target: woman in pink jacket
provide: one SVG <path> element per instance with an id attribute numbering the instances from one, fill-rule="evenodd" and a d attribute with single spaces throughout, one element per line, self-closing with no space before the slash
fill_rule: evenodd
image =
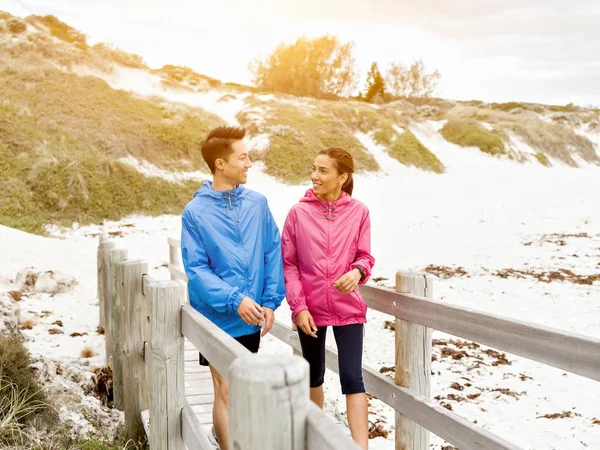
<path id="1" fill-rule="evenodd" d="M 287 301 L 292 312 L 292 319 L 297 325 L 303 355 L 310 365 L 310 394 L 313 401 L 322 408 L 324 404 L 325 340 L 327 327 L 332 326 L 338 350 L 340 380 L 342 391 L 346 396 L 348 422 L 354 441 L 364 449 L 368 448 L 368 410 L 362 371 L 362 349 L 367 306 L 357 286 L 367 282 L 375 261 L 370 252 L 370 226 L 369 211 L 365 205 L 352 198 L 354 165 L 352 156 L 344 149 L 334 148 L 319 152 L 313 165 L 312 178 L 313 188 L 308 190 L 303 198 L 288 213 L 282 235 L 282 247 Z"/>

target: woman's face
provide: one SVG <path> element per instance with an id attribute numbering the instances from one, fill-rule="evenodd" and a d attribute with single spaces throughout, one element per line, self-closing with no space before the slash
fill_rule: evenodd
<path id="1" fill-rule="evenodd" d="M 313 167 L 311 178 L 315 194 L 321 198 L 325 197 L 338 196 L 341 190 L 342 185 L 346 180 L 348 176 L 347 174 L 339 174 L 337 170 L 333 159 L 326 155 L 318 155 L 315 160 Z"/>

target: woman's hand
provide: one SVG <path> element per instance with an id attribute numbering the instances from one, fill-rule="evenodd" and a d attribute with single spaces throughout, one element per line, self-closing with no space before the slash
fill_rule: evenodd
<path id="1" fill-rule="evenodd" d="M 296 317 L 296 324 L 305 334 L 315 338 L 317 338 L 317 328 L 312 317 L 312 316 L 308 310 L 303 310 L 298 313 Z"/>
<path id="2" fill-rule="evenodd" d="M 348 294 L 355 290 L 362 276 L 358 269 L 353 269 L 345 274 L 334 283 L 334 288 L 344 294 Z"/>

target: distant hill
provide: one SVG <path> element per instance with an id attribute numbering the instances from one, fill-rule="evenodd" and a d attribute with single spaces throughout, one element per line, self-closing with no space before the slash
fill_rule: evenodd
<path id="1" fill-rule="evenodd" d="M 129 54 L 104 44 L 88 45 L 84 34 L 51 16 L 19 18 L 0 11 L 0 224 L 40 233 L 44 224 L 96 223 L 136 212 L 147 214 L 179 213 L 207 170 L 200 156 L 199 145 L 209 128 L 232 121 L 246 126 L 253 159 L 263 161 L 265 172 L 288 184 L 303 181 L 317 150 L 332 146 L 341 146 L 354 153 L 358 172 L 378 171 L 380 167 L 366 142 L 365 137 L 402 164 L 441 174 L 446 166 L 434 149 L 426 148 L 410 129 L 423 122 L 433 123 L 445 140 L 460 146 L 476 147 L 491 157 L 511 159 L 516 163 L 581 165 L 600 164 L 600 151 L 593 141 L 600 135 L 600 110 L 573 106 L 557 106 L 521 103 L 488 104 L 478 101 L 460 102 L 437 99 L 406 99 L 383 105 L 375 105 L 349 100 L 327 101 L 261 92 L 251 87 L 221 82 L 187 68 L 169 65 L 159 69 L 149 68 L 138 55 Z M 199 171 L 194 177 L 177 177 L 177 182 L 153 174 Z"/>

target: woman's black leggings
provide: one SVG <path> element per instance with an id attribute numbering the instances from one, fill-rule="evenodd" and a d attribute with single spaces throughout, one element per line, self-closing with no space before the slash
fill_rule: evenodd
<path id="1" fill-rule="evenodd" d="M 351 324 L 349 325 L 332 327 L 338 349 L 338 360 L 340 379 L 343 394 L 365 393 L 365 389 L 362 372 L 362 360 L 364 329 L 364 324 Z M 325 365 L 325 342 L 327 327 L 324 327 L 318 327 L 317 338 L 307 335 L 298 327 L 298 332 L 303 355 L 310 365 L 310 388 L 320 387 L 324 383 Z"/>

